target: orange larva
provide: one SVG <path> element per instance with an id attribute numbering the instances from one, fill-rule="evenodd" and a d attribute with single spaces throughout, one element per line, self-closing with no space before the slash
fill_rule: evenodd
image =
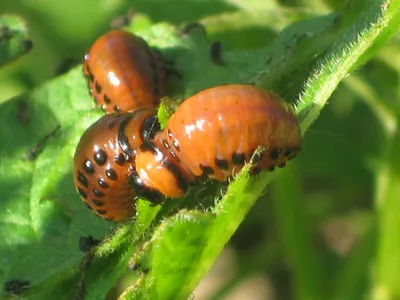
<path id="1" fill-rule="evenodd" d="M 233 84 L 216 87 L 202 91 L 183 102 L 167 122 L 166 128 L 155 135 L 154 139 L 145 141 L 136 155 L 136 172 L 132 176 L 132 182 L 137 191 L 144 187 L 169 197 L 180 197 L 184 195 L 188 186 L 200 179 L 212 179 L 223 181 L 241 170 L 245 163 L 249 161 L 258 146 L 263 146 L 265 150 L 262 155 L 258 157 L 252 172 L 264 170 L 272 170 L 276 167 L 283 167 L 287 161 L 296 156 L 301 149 L 302 140 L 298 120 L 290 106 L 273 93 L 248 85 Z"/>
<path id="2" fill-rule="evenodd" d="M 151 138 L 159 128 L 154 109 L 142 109 L 137 111 L 120 114 L 109 114 L 104 116 L 92 125 L 85 131 L 78 144 L 74 158 L 73 176 L 75 186 L 81 198 L 92 211 L 102 218 L 117 222 L 124 221 L 134 216 L 135 212 L 134 200 L 136 195 L 129 182 L 129 176 L 135 170 L 134 160 L 137 150 L 144 140 Z"/>
<path id="3" fill-rule="evenodd" d="M 121 30 L 113 30 L 98 38 L 85 56 L 84 61 L 84 74 L 87 79 L 90 92 L 99 106 L 108 113 L 132 111 L 141 108 L 151 108 L 156 107 L 160 99 L 165 94 L 165 84 L 166 78 L 163 60 L 161 54 L 157 50 L 150 48 L 146 42 L 141 38 L 125 31 Z"/>

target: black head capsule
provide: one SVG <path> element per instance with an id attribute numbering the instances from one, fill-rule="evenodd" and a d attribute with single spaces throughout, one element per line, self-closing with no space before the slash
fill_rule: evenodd
<path id="1" fill-rule="evenodd" d="M 154 138 L 155 134 L 161 130 L 161 128 L 160 124 L 156 115 L 152 115 L 152 116 L 147 117 L 144 121 L 142 125 L 141 132 L 141 136 L 144 142 L 145 141 Z"/>

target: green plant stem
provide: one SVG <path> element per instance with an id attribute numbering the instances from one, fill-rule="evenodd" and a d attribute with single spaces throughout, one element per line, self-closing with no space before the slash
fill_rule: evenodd
<path id="1" fill-rule="evenodd" d="M 300 184 L 297 179 L 301 177 L 299 173 L 292 165 L 283 171 L 281 176 L 273 185 L 272 193 L 275 200 L 275 210 L 277 218 L 277 228 L 279 228 L 282 241 L 290 265 L 293 283 L 294 283 L 293 298 L 302 300 L 315 299 L 323 299 L 325 289 L 323 271 L 318 257 L 318 253 L 312 243 L 310 228 L 307 223 L 307 214 L 305 210 L 306 205 L 303 204 L 307 201 L 301 197 L 302 192 Z"/>
<path id="2" fill-rule="evenodd" d="M 387 31 L 392 32 L 393 26 L 397 26 L 398 20 L 394 17 L 398 16 L 398 1 L 383 1 L 371 0 L 366 3 L 364 11 L 360 14 L 353 24 L 350 24 L 349 28 L 342 33 L 335 43 L 331 46 L 317 63 L 312 74 L 306 84 L 297 106 L 297 110 L 302 121 L 302 130 L 305 131 L 318 116 L 322 108 L 326 103 L 342 79 L 346 77 L 356 64 L 360 65 L 365 61 L 359 61 L 363 56 L 377 41 L 380 43 L 389 38 Z"/>

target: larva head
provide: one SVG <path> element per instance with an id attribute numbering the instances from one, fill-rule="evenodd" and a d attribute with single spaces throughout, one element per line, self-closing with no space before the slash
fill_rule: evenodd
<path id="1" fill-rule="evenodd" d="M 147 198 L 148 201 L 158 202 L 158 200 L 152 198 L 162 195 L 167 197 L 178 198 L 184 196 L 188 186 L 186 175 L 184 171 L 165 146 L 156 138 L 152 141 L 148 141 L 142 144 L 136 156 L 135 162 L 136 168 L 136 172 L 132 178 L 132 183 L 136 192 L 142 197 Z"/>

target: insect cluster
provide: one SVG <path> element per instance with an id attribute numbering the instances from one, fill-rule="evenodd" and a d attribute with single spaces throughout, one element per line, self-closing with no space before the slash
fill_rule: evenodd
<path id="1" fill-rule="evenodd" d="M 161 97 L 165 95 L 166 78 L 163 59 L 158 51 L 149 47 L 143 39 L 121 30 L 114 30 L 98 38 L 84 59 L 84 71 L 91 94 L 106 114 L 86 130 L 79 142 L 75 153 L 73 173 L 75 186 L 81 198 L 92 211 L 104 219 L 119 222 L 127 220 L 135 215 L 135 200 L 140 197 L 159 204 L 166 197 L 182 197 L 189 187 L 201 181 L 211 179 L 223 182 L 241 170 L 253 155 L 258 146 L 263 146 L 264 152 L 253 159 L 252 174 L 264 170 L 273 170 L 277 167 L 284 167 L 287 161 L 295 157 L 301 149 L 301 135 L 298 120 L 291 107 L 275 94 L 250 85 L 230 84 L 206 89 L 186 99 L 169 119 L 164 129 L 160 129 L 156 109 Z"/>

